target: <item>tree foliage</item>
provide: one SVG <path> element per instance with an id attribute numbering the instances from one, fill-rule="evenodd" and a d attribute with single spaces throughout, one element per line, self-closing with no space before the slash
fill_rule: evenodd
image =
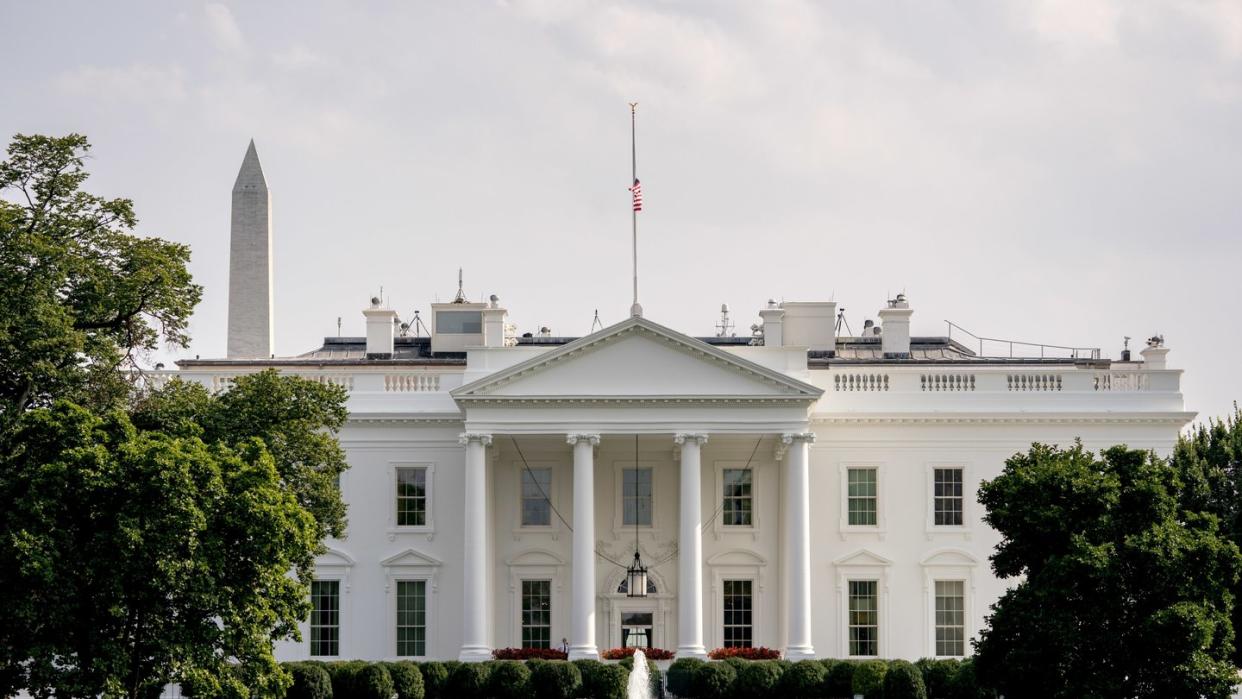
<path id="1" fill-rule="evenodd" d="M 99 416 L 67 401 L 25 412 L 16 428 L 17 451 L 4 459 L 0 480 L 4 537 L 0 541 L 0 583 L 5 609 L 0 628 L 1 664 L 10 670 L 0 694 L 24 687 L 34 696 L 148 696 L 169 681 L 186 681 L 207 694 L 274 691 L 285 681 L 272 656 L 272 640 L 292 635 L 308 610 L 306 589 L 318 540 L 314 519 L 283 485 L 272 458 L 259 439 L 245 440 L 232 447 L 192 437 L 137 430 L 122 411 Z"/>
<path id="2" fill-rule="evenodd" d="M 161 341 L 180 347 L 187 343 L 187 322 L 202 293 L 186 269 L 189 247 L 132 233 L 137 221 L 130 199 L 106 199 L 80 190 L 87 177 L 84 162 L 90 149 L 85 137 L 75 134 L 63 137 L 15 136 L 0 169 L 0 438 L 25 408 L 50 405 L 55 399 L 69 399 L 89 408 L 114 408 L 127 392 L 126 374 L 116 370 L 132 367 L 142 353 L 156 349 Z"/>
<path id="3" fill-rule="evenodd" d="M 1113 446 L 1097 458 L 1079 444 L 1067 449 L 1038 445 L 1009 459 L 1001 475 L 981 487 L 979 498 L 987 511 L 985 520 L 1003 537 L 991 559 L 996 575 L 1019 581 L 997 601 L 975 647 L 980 680 L 1012 698 L 1228 697 L 1237 674 L 1231 659 L 1234 635 L 1230 615 L 1242 560 L 1237 546 L 1221 535 L 1216 515 L 1185 507 L 1184 485 L 1176 469 L 1152 453 Z"/>

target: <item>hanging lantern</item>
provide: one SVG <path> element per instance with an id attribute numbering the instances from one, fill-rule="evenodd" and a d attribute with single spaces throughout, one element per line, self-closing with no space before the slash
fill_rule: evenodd
<path id="1" fill-rule="evenodd" d="M 647 569 L 643 564 L 639 553 L 636 549 L 632 565 L 627 570 L 627 597 L 636 598 L 645 598 L 648 594 L 648 584 Z"/>

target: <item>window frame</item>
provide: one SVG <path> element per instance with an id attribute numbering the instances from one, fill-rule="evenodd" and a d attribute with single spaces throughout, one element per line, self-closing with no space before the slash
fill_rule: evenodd
<path id="1" fill-rule="evenodd" d="M 343 655 L 344 603 L 344 582 L 342 578 L 330 575 L 316 575 L 312 580 L 310 591 L 310 597 L 312 605 L 311 613 L 307 620 L 307 641 L 308 657 L 313 659 L 326 658 L 340 659 Z M 331 583 L 335 585 L 336 611 L 336 653 L 331 654 L 315 653 L 315 629 L 327 627 L 323 625 L 315 625 L 315 618 L 316 613 L 315 604 L 315 585 L 321 583 Z"/>
<path id="2" fill-rule="evenodd" d="M 723 534 L 734 533 L 749 534 L 757 538 L 763 523 L 761 512 L 761 497 L 766 493 L 763 489 L 765 462 L 761 462 L 756 459 L 747 466 L 747 460 L 721 460 L 713 462 L 714 488 L 714 496 L 710 510 L 703 513 L 705 518 L 720 510 L 713 519 L 711 526 L 717 537 Z M 725 525 L 724 520 L 724 474 L 725 470 L 749 470 L 751 474 L 750 494 L 751 506 L 751 525 Z"/>
<path id="3" fill-rule="evenodd" d="M 546 496 L 548 508 L 547 512 L 548 520 L 547 524 L 527 524 L 524 520 L 526 495 L 524 486 L 528 471 L 527 466 L 519 463 L 517 478 L 517 524 L 520 529 L 525 531 L 538 530 L 553 530 L 557 522 L 556 490 L 558 481 L 555 467 L 549 464 L 531 464 L 528 469 L 531 474 L 545 470 L 548 474 L 548 483 L 542 494 Z"/>
<path id="4" fill-rule="evenodd" d="M 851 658 L 880 658 L 881 630 L 880 583 L 878 578 L 870 577 L 851 577 L 846 580 L 846 612 L 847 616 L 845 620 L 846 634 L 846 641 L 845 656 Z M 853 601 L 861 596 L 855 594 L 855 585 L 870 585 L 875 608 L 870 611 L 875 615 L 874 624 L 853 624 L 854 611 L 852 607 Z M 854 653 L 852 633 L 855 628 L 869 628 L 874 629 L 875 637 L 873 641 L 875 648 L 875 653 Z"/>
<path id="5" fill-rule="evenodd" d="M 430 542 L 435 535 L 435 462 L 425 462 L 399 461 L 389 463 L 387 491 L 389 513 L 387 533 L 389 541 L 395 540 L 398 534 L 424 534 Z M 425 473 L 424 493 L 425 509 L 425 523 L 421 525 L 399 525 L 399 474 L 402 469 L 424 469 Z"/>
<path id="6" fill-rule="evenodd" d="M 945 547 L 930 552 L 920 563 L 923 573 L 924 595 L 924 647 L 923 656 L 937 658 L 956 658 L 969 657 L 971 641 L 978 630 L 974 612 L 976 592 L 974 571 L 982 565 L 979 559 L 967 549 L 952 547 Z M 965 656 L 937 656 L 936 649 L 935 585 L 937 581 L 959 581 L 963 583 L 963 637 Z"/>
<path id="7" fill-rule="evenodd" d="M 636 464 L 631 460 L 614 460 L 612 464 L 613 493 L 612 497 L 613 511 L 612 526 L 614 536 L 619 537 L 629 536 L 632 540 L 635 529 L 634 524 L 624 525 L 624 476 L 626 471 L 637 469 L 650 469 L 652 473 L 652 522 L 650 526 L 639 525 L 637 530 L 656 539 L 663 530 L 663 521 L 659 507 L 662 501 L 659 494 L 665 485 L 664 480 L 667 476 L 660 467 L 659 462 L 640 459 Z"/>
<path id="8" fill-rule="evenodd" d="M 519 587 L 516 592 L 519 600 L 518 613 L 518 626 L 517 647 L 524 648 L 540 648 L 540 646 L 527 646 L 525 640 L 527 628 L 546 628 L 548 637 L 546 648 L 556 648 L 553 630 L 555 626 L 554 603 L 554 590 L 555 580 L 551 577 L 523 577 L 519 579 Z M 526 601 L 528 597 L 526 587 L 528 583 L 541 583 L 547 586 L 546 598 L 547 602 L 547 624 L 538 626 L 526 624 L 524 618 L 526 611 Z"/>
<path id="9" fill-rule="evenodd" d="M 864 548 L 832 561 L 836 574 L 837 612 L 837 629 L 838 657 L 863 660 L 889 657 L 889 639 L 891 635 L 889 575 L 892 561 Z M 877 615 L 877 656 L 849 656 L 849 581 L 875 580 L 877 587 Z"/>
<path id="10" fill-rule="evenodd" d="M 875 534 L 882 540 L 887 532 L 887 508 L 886 465 L 880 462 L 862 461 L 850 461 L 839 463 L 839 494 L 838 505 L 840 509 L 838 526 L 840 535 L 843 541 L 850 534 Z M 859 469 L 870 469 L 875 471 L 875 487 L 876 523 L 872 525 L 854 525 L 849 523 L 849 471 Z"/>
<path id="11" fill-rule="evenodd" d="M 403 659 L 429 657 L 428 649 L 430 645 L 430 620 L 432 596 L 432 586 L 431 581 L 428 577 L 402 576 L 393 580 L 394 614 L 392 627 L 394 636 L 391 648 L 395 657 Z M 400 605 L 402 584 L 422 583 L 423 587 L 423 606 L 422 615 L 423 653 L 404 654 L 400 653 L 401 610 Z"/>
<path id="12" fill-rule="evenodd" d="M 933 652 L 932 657 L 941 658 L 963 658 L 967 655 L 966 650 L 969 644 L 969 638 L 967 634 L 966 604 L 967 598 L 967 581 L 959 578 L 937 578 L 932 581 L 931 596 L 932 600 L 932 634 Z M 955 584 L 961 586 L 961 607 L 958 611 L 961 615 L 961 625 L 939 624 L 940 611 L 938 603 L 942 597 L 939 593 L 939 586 L 943 584 Z M 939 633 L 942 628 L 958 628 L 959 626 L 962 634 L 960 641 L 962 645 L 961 654 L 942 654 Z"/>
<path id="13" fill-rule="evenodd" d="M 757 583 L 753 578 L 745 576 L 731 577 L 721 578 L 721 590 L 720 629 L 721 647 L 738 647 L 751 648 L 756 647 L 755 640 L 755 626 L 757 594 Z M 728 624 L 728 602 L 731 596 L 738 596 L 730 594 L 730 585 L 743 583 L 748 587 L 749 609 L 743 610 L 749 615 L 748 624 Z M 728 637 L 730 628 L 745 628 L 749 630 L 748 638 L 745 645 L 730 645 Z"/>
<path id="14" fill-rule="evenodd" d="M 926 511 L 925 520 L 925 529 L 929 540 L 936 535 L 958 536 L 970 541 L 973 532 L 972 521 L 975 499 L 972 494 L 972 467 L 968 462 L 958 461 L 928 461 L 926 465 L 926 487 L 924 501 Z M 935 472 L 940 469 L 957 469 L 961 471 L 962 485 L 962 525 L 939 525 L 935 523 Z"/>

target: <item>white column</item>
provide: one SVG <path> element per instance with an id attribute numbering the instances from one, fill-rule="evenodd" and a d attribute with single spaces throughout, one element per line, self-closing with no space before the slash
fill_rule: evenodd
<path id="1" fill-rule="evenodd" d="M 462 641 L 459 659 L 463 661 L 482 661 L 491 659 L 489 635 L 488 565 L 486 487 L 486 449 L 492 442 L 491 434 L 465 433 L 458 440 L 465 448 L 465 469 L 463 587 Z"/>
<path id="2" fill-rule="evenodd" d="M 600 441 L 599 434 L 569 434 L 566 441 L 573 446 L 573 485 L 572 590 L 569 659 L 599 659 L 599 653 L 596 644 L 595 612 L 596 608 L 594 511 L 595 497 L 593 482 L 594 469 L 593 451 Z"/>
<path id="3" fill-rule="evenodd" d="M 809 445 L 816 438 L 813 432 L 783 434 L 782 440 L 787 449 L 783 457 L 784 509 L 788 561 L 786 566 L 787 634 L 785 657 L 791 660 L 815 658 L 812 640 L 809 479 Z"/>
<path id="4" fill-rule="evenodd" d="M 703 595 L 701 525 L 701 470 L 700 447 L 707 442 L 707 434 L 675 434 L 675 442 L 681 446 L 679 538 L 678 546 L 679 564 L 678 603 L 678 657 L 707 657 L 703 641 Z"/>

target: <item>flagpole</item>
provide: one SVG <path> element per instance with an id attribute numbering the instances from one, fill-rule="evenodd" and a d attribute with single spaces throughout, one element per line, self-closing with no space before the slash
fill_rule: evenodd
<path id="1" fill-rule="evenodd" d="M 642 308 L 638 301 L 637 243 L 637 208 L 631 205 L 632 213 L 632 244 L 633 266 L 633 303 L 631 309 L 631 317 L 638 317 L 642 316 Z M 637 102 L 629 103 L 631 111 L 632 175 L 631 186 L 637 185 L 636 162 L 636 112 Z"/>

